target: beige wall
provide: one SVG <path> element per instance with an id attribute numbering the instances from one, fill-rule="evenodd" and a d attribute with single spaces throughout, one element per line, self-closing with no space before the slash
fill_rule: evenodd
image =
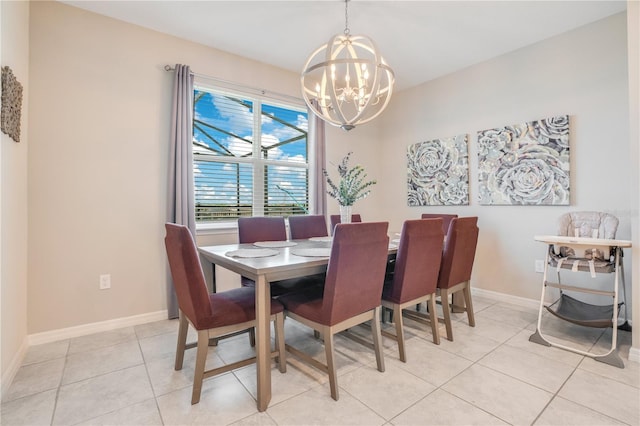
<path id="1" fill-rule="evenodd" d="M 0 216 L 1 262 L 0 271 L 1 297 L 0 318 L 2 388 L 3 392 L 20 365 L 27 343 L 27 181 L 27 155 L 29 144 L 28 118 L 29 114 L 29 40 L 28 36 L 29 20 L 29 6 L 27 2 L 2 1 L 0 5 L 1 65 L 10 67 L 23 88 L 20 143 L 16 143 L 4 133 L 0 133 Z"/>
<path id="2" fill-rule="evenodd" d="M 165 253 L 163 249 L 172 74 L 163 70 L 165 64 L 188 63 L 195 72 L 287 94 L 298 93 L 298 76 L 291 73 L 55 2 L 33 2 L 31 6 L 31 78 L 33 94 L 31 148 L 29 154 L 29 260 L 30 264 L 28 326 L 29 334 L 165 310 Z M 111 290 L 99 290 L 99 274 L 111 274 Z"/>
<path id="3" fill-rule="evenodd" d="M 390 219 L 398 225 L 406 217 L 418 217 L 423 212 L 446 212 L 479 216 L 480 236 L 473 281 L 474 287 L 533 300 L 540 298 L 541 275 L 534 273 L 534 259 L 544 259 L 544 246 L 532 240 L 535 234 L 555 234 L 557 217 L 568 211 L 595 210 L 610 212 L 621 218 L 617 238 L 631 239 L 631 219 L 637 217 L 637 206 L 630 201 L 638 188 L 637 183 L 630 186 L 632 169 L 637 168 L 637 159 L 630 156 L 629 136 L 626 14 L 620 14 L 441 78 L 395 96 L 382 119 L 384 142 L 383 154 L 388 169 L 398 171 L 388 174 L 381 191 L 387 198 L 383 201 Z M 476 141 L 476 131 L 561 114 L 570 114 L 571 164 L 571 206 L 481 206 L 478 202 L 478 167 Z M 465 133 L 469 135 L 470 205 L 462 207 L 407 207 L 406 192 L 398 189 L 405 186 L 406 147 L 413 143 Z M 627 288 L 631 288 L 631 256 L 626 256 Z"/>

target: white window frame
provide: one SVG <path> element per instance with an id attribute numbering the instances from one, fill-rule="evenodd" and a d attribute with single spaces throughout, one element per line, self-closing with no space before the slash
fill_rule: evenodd
<path id="1" fill-rule="evenodd" d="M 261 124 L 262 103 L 293 110 L 299 110 L 307 114 L 308 119 L 311 119 L 311 114 L 302 99 L 238 85 L 228 82 L 211 82 L 204 78 L 195 77 L 194 90 L 208 91 L 216 94 L 237 97 L 242 97 L 253 102 L 253 136 L 259 141 L 262 133 Z M 291 162 L 261 159 L 260 143 L 253 143 L 253 158 L 221 157 L 220 162 L 243 163 L 251 163 L 253 167 L 253 187 L 252 192 L 253 216 L 264 216 L 264 187 L 263 170 L 267 165 L 292 167 Z M 315 162 L 315 148 L 313 138 L 308 132 L 307 141 L 307 163 L 295 163 L 293 166 L 306 169 L 308 173 L 307 191 L 308 197 L 308 210 L 310 214 L 315 210 L 315 199 L 313 195 L 319 175 L 313 166 Z M 206 222 L 196 222 L 196 229 L 199 234 L 213 234 L 237 228 L 237 219 Z M 194 154 L 194 164 L 197 159 Z"/>

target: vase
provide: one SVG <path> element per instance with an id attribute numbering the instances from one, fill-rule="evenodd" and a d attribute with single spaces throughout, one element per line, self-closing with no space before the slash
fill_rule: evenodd
<path id="1" fill-rule="evenodd" d="M 351 210 L 352 212 L 352 206 L 350 205 L 341 205 L 340 208 L 340 222 L 344 224 L 347 223 L 351 223 L 352 215 Z"/>

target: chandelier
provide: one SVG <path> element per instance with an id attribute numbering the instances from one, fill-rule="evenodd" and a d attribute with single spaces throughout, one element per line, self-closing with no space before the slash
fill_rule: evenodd
<path id="1" fill-rule="evenodd" d="M 348 25 L 348 0 L 345 0 L 345 26 L 344 33 L 333 36 L 327 44 L 323 45 L 311 54 L 304 66 L 301 78 L 302 91 L 305 102 L 314 113 L 327 122 L 348 131 L 377 117 L 386 107 L 391 97 L 394 81 L 394 73 L 379 53 L 375 44 L 369 37 L 362 35 L 351 35 Z"/>

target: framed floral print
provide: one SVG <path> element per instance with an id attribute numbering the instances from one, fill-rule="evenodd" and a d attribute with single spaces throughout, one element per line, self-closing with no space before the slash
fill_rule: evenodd
<path id="1" fill-rule="evenodd" d="M 407 152 L 408 169 L 407 167 L 408 206 L 469 205 L 468 157 L 467 134 L 452 137 L 417 143 L 409 146 Z"/>
<path id="2" fill-rule="evenodd" d="M 21 84 L 17 80 L 13 74 L 12 70 L 7 66 L 3 66 L 1 72 L 1 86 L 2 90 L 1 101 L 1 106 L 0 125 L 1 131 L 9 136 L 16 142 L 20 142 L 20 124 L 21 116 L 22 94 L 23 89 Z"/>
<path id="3" fill-rule="evenodd" d="M 483 205 L 570 205 L 570 173 L 569 115 L 562 115 L 513 125 L 480 131 L 477 134 L 479 178 L 479 202 Z"/>

